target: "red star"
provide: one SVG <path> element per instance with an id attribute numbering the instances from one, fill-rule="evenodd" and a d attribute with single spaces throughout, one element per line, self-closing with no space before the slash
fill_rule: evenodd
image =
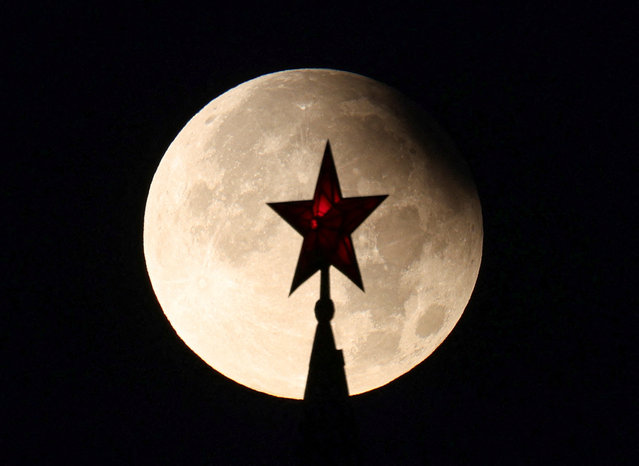
<path id="1" fill-rule="evenodd" d="M 347 198 L 342 197 L 336 170 L 329 142 L 327 141 L 313 200 L 269 203 L 270 207 L 303 236 L 303 242 L 291 288 L 290 293 L 323 267 L 333 265 L 364 291 L 364 289 L 353 246 L 351 234 L 388 195 Z"/>

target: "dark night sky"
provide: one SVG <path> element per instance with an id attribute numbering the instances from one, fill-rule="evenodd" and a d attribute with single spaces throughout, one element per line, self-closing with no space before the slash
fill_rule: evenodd
<path id="1" fill-rule="evenodd" d="M 301 404 L 273 398 L 238 385 L 209 368 L 176 336 L 157 303 L 146 274 L 142 248 L 142 222 L 146 195 L 155 169 L 170 142 L 193 114 L 228 88 L 268 72 L 301 67 L 329 67 L 360 73 L 394 86 L 426 109 L 453 137 L 472 169 L 482 202 L 485 240 L 483 261 L 473 298 L 454 331 L 432 356 L 408 374 L 381 389 L 352 398 L 364 463 L 406 464 L 637 464 L 636 289 L 637 250 L 632 222 L 637 217 L 637 77 L 637 7 L 574 8 L 549 2 L 507 2 L 501 7 L 436 2 L 422 11 L 371 6 L 334 8 L 322 3 L 289 9 L 271 5 L 259 11 L 245 5 L 201 9 L 140 4 L 104 7 L 63 2 L 35 2 L 4 16 L 3 97 L 5 111 L 5 231 L 7 236 L 3 339 L 3 429 L 5 464 L 140 464 L 290 463 Z"/>

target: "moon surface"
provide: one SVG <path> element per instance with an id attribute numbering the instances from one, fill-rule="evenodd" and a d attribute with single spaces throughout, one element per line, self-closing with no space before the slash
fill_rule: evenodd
<path id="1" fill-rule="evenodd" d="M 299 399 L 303 397 L 316 321 L 313 309 L 319 294 L 319 272 L 288 296 L 303 238 L 266 205 L 270 202 L 312 199 L 326 140 L 330 140 L 343 196 L 390 195 L 352 235 L 366 293 L 361 291 L 334 267 L 331 274 L 331 294 L 336 308 L 332 324 L 337 347 L 343 350 L 349 394 L 359 394 L 384 385 L 418 365 L 440 345 L 460 318 L 474 288 L 481 260 L 483 235 L 480 202 L 468 168 L 448 138 L 428 116 L 394 89 L 361 75 L 326 69 L 301 69 L 268 74 L 239 85 L 210 102 L 188 122 L 165 153 L 152 180 L 144 216 L 144 251 L 150 280 L 163 311 L 180 338 L 211 367 L 242 385 L 276 396 Z"/>

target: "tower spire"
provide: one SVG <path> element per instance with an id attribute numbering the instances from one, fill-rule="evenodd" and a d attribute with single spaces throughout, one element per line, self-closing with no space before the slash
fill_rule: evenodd
<path id="1" fill-rule="evenodd" d="M 327 140 L 314 195 L 312 200 L 268 203 L 270 207 L 304 237 L 290 292 L 292 293 L 311 276 L 320 271 L 320 297 L 314 306 L 317 322 L 304 397 L 305 413 L 301 428 L 304 439 L 304 464 L 355 464 L 355 427 L 344 368 L 345 364 L 342 351 L 336 348 L 331 323 L 335 310 L 330 295 L 330 284 L 329 269 L 332 264 L 364 292 L 364 286 L 356 258 L 351 234 L 383 201 L 388 195 L 381 195 L 347 198 L 342 196 L 330 144 Z"/>
<path id="2" fill-rule="evenodd" d="M 320 298 L 315 305 L 315 313 L 317 324 L 309 365 L 308 376 L 304 396 L 304 418 L 301 425 L 303 440 L 302 457 L 304 464 L 357 464 L 357 430 L 350 400 L 344 367 L 345 365 L 342 351 L 336 348 L 331 323 L 335 311 L 333 302 L 330 297 L 330 288 L 329 265 L 321 268 L 320 291 Z"/>
<path id="3" fill-rule="evenodd" d="M 330 322 L 334 315 L 334 305 L 330 297 L 329 266 L 325 266 L 321 269 L 320 292 L 320 298 L 315 305 L 315 315 L 318 322 L 316 328 L 315 336 L 310 359 L 308 377 L 304 396 L 304 400 L 338 400 L 349 396 L 347 383 L 344 368 L 344 360 L 342 350 L 337 350 Z"/>

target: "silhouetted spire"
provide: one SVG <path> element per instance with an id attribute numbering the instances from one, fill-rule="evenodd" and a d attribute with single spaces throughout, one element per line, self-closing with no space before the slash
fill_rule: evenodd
<path id="1" fill-rule="evenodd" d="M 337 400 L 349 397 L 344 367 L 344 360 L 342 351 L 336 348 L 330 321 L 334 314 L 334 306 L 330 296 L 328 266 L 321 269 L 320 299 L 315 304 L 315 314 L 318 322 L 316 330 L 309 366 L 307 382 L 304 396 L 304 400 Z"/>
<path id="2" fill-rule="evenodd" d="M 303 460 L 305 464 L 357 464 L 357 441 L 356 426 L 350 402 L 342 352 L 336 348 L 330 321 L 334 314 L 334 305 L 330 297 L 329 269 L 327 265 L 321 269 L 320 299 L 315 304 L 315 314 L 318 322 L 310 360 L 307 382 L 304 395 L 305 411 L 301 429 L 303 436 Z"/>
<path id="3" fill-rule="evenodd" d="M 304 439 L 302 464 L 356 464 L 356 431 L 344 368 L 345 363 L 342 352 L 336 348 L 330 321 L 335 311 L 330 295 L 329 267 L 334 266 L 363 291 L 364 287 L 357 261 L 351 235 L 360 224 L 383 202 L 387 195 L 380 195 L 346 198 L 342 196 L 330 144 L 327 140 L 314 195 L 312 200 L 267 203 L 277 213 L 304 238 L 290 291 L 291 294 L 304 282 L 319 270 L 321 271 L 320 299 L 315 304 L 315 314 L 318 322 L 313 345 L 304 397 L 305 405 L 305 416 L 301 428 Z"/>

